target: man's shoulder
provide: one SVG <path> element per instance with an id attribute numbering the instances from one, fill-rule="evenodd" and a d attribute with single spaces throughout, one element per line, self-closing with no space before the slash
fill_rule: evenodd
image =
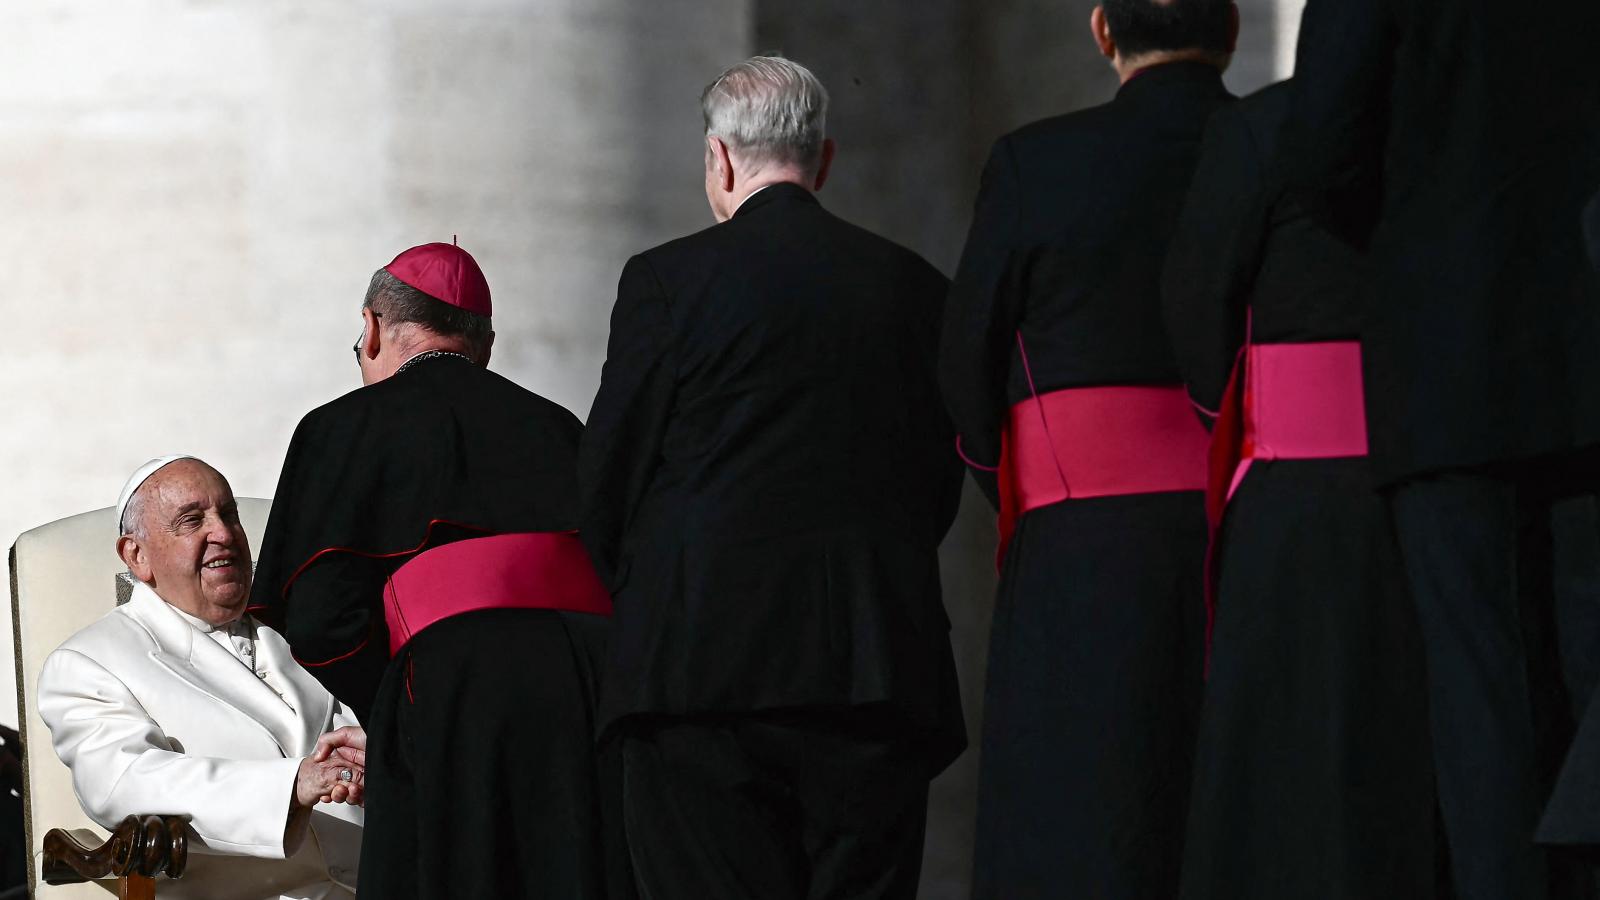
<path id="1" fill-rule="evenodd" d="M 369 386 L 362 386 L 314 408 L 302 416 L 295 433 L 297 438 L 305 434 L 316 433 L 332 422 L 347 418 L 353 413 L 360 412 L 373 405 L 377 398 L 368 390 Z"/>
<path id="2" fill-rule="evenodd" d="M 422 363 L 435 368 L 393 377 L 355 389 L 311 410 L 303 416 L 296 430 L 296 440 L 309 440 L 331 431 L 343 435 L 356 423 L 367 421 L 399 422 L 427 415 L 429 410 L 451 408 L 451 399 L 457 395 L 477 401 L 486 400 L 504 409 L 508 416 L 536 415 L 550 419 L 580 421 L 566 408 L 498 373 L 478 365 L 438 363 Z M 441 380 L 449 383 L 444 390 L 436 390 Z"/>
<path id="3" fill-rule="evenodd" d="M 866 255 L 882 264 L 898 267 L 913 278 L 944 279 L 943 274 L 914 251 L 890 239 L 840 217 L 818 204 L 795 205 L 780 217 L 771 214 L 734 218 L 640 252 L 628 264 L 658 281 L 668 291 L 686 277 L 697 280 L 722 263 L 745 265 L 750 256 L 748 250 L 771 247 L 774 233 L 783 232 L 785 241 L 799 250 L 807 245 L 847 248 L 856 256 Z M 837 254 L 830 255 L 830 262 L 840 262 Z"/>
<path id="4" fill-rule="evenodd" d="M 841 236 L 846 236 L 864 250 L 876 255 L 906 278 L 948 282 L 946 276 L 916 251 L 891 239 L 842 218 L 828 214 Z"/>
<path id="5" fill-rule="evenodd" d="M 58 664 L 71 656 L 86 658 L 109 670 L 115 670 L 119 662 L 134 657 L 141 657 L 160 646 L 154 634 L 130 612 L 128 606 L 124 605 L 113 609 L 77 631 L 47 657 L 47 668 L 53 659 Z"/>
<path id="6" fill-rule="evenodd" d="M 1049 146 L 1102 134 L 1108 125 L 1118 120 L 1119 116 L 1114 104 L 1108 102 L 1082 109 L 1038 119 L 1022 126 L 1002 136 L 996 143 L 1005 145 L 1017 151 L 1027 151 L 1039 146 Z"/>
<path id="7" fill-rule="evenodd" d="M 738 220 L 731 219 L 664 242 L 639 252 L 628 262 L 631 268 L 643 263 L 651 275 L 659 277 L 662 271 L 670 271 L 682 263 L 695 260 L 716 252 L 730 241 L 737 239 Z"/>
<path id="8" fill-rule="evenodd" d="M 1131 132 L 1128 119 L 1108 103 L 1033 121 L 1002 136 L 995 141 L 990 152 L 991 164 L 999 159 L 1021 183 L 1037 187 L 1063 183 L 1076 184 L 1093 183 L 1106 176 L 1103 163 L 1122 159 L 1124 146 L 1137 139 Z"/>
<path id="9" fill-rule="evenodd" d="M 1277 128 L 1287 116 L 1294 91 L 1293 80 L 1287 79 L 1269 85 L 1246 96 L 1222 105 L 1213 114 L 1213 119 L 1227 119 L 1238 118 L 1249 122 L 1253 128 Z"/>

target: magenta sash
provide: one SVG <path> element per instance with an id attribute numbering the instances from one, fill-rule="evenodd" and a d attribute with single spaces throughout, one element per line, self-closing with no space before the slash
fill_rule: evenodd
<path id="1" fill-rule="evenodd" d="M 1244 435 L 1238 464 L 1229 481 L 1227 496 L 1231 498 L 1254 460 L 1364 457 L 1368 453 L 1360 343 L 1355 341 L 1307 343 L 1261 344 L 1249 346 L 1245 364 L 1243 410 Z"/>
<path id="2" fill-rule="evenodd" d="M 1182 386 L 1119 386 L 1060 389 L 1013 405 L 1003 439 L 1000 472 L 1001 513 L 1000 522 L 1002 560 L 1017 521 L 1028 511 L 1070 499 L 1206 489 L 1208 436 Z"/>
<path id="3" fill-rule="evenodd" d="M 1211 534 L 1206 566 L 1207 632 L 1207 672 L 1209 668 L 1210 637 L 1215 618 L 1220 527 L 1228 504 L 1255 460 L 1348 458 L 1368 455 L 1360 345 L 1356 340 L 1306 343 L 1249 344 L 1241 355 L 1230 380 L 1212 437 L 1206 507 Z"/>
<path id="4" fill-rule="evenodd" d="M 508 534 L 462 540 L 438 546 L 418 554 L 395 571 L 386 584 L 384 596 L 392 657 L 414 636 L 438 621 L 466 612 L 496 608 L 536 608 L 611 615 L 611 600 L 576 532 L 541 532 Z"/>

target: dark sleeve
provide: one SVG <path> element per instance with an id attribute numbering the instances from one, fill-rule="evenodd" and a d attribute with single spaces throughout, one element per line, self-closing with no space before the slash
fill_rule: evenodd
<path id="1" fill-rule="evenodd" d="M 326 547 L 316 525 L 327 520 L 326 503 L 339 495 L 335 481 L 339 476 L 329 461 L 345 458 L 350 451 L 332 452 L 342 443 L 332 421 L 319 411 L 308 415 L 298 426 L 287 450 L 260 552 L 261 564 L 252 587 L 252 612 L 283 634 L 297 660 L 365 723 L 387 660 L 387 636 L 379 604 L 388 571 L 383 562 L 349 553 L 314 555 Z"/>
<path id="2" fill-rule="evenodd" d="M 670 360 L 668 306 L 655 272 L 644 258 L 638 255 L 627 262 L 620 279 L 601 382 L 580 444 L 578 477 L 581 500 L 581 535 L 603 580 L 615 590 L 626 576 L 626 531 L 654 473 L 675 391 L 675 372 Z"/>
<path id="3" fill-rule="evenodd" d="M 1179 367 L 1194 402 L 1213 416 L 1218 410 L 1239 348 L 1245 339 L 1246 305 L 1260 264 L 1266 226 L 1263 165 L 1247 123 L 1238 110 L 1226 106 L 1213 115 L 1206 130 L 1197 167 L 1168 252 L 1163 275 L 1163 308 L 1165 324 Z"/>
<path id="4" fill-rule="evenodd" d="M 284 635 L 298 661 L 338 699 L 350 707 L 363 723 L 368 723 L 372 704 L 389 659 L 387 628 L 380 605 L 384 583 L 390 571 L 383 561 L 346 553 L 331 553 L 320 558 L 291 582 L 284 606 L 286 618 Z"/>
<path id="5" fill-rule="evenodd" d="M 289 559 L 297 554 L 291 532 L 297 515 L 300 479 L 306 475 L 302 470 L 310 433 L 315 430 L 312 413 L 303 418 L 297 426 L 287 448 L 260 545 L 255 548 L 257 564 L 253 579 L 250 611 L 261 620 L 281 632 L 285 632 L 283 589 L 288 580 L 304 559 Z"/>
<path id="6" fill-rule="evenodd" d="M 931 266 L 927 266 L 927 286 L 923 295 L 931 300 L 932 315 L 926 325 L 919 322 L 918 337 L 925 350 L 928 407 L 930 411 L 931 448 L 927 483 L 934 488 L 930 496 L 932 503 L 930 521 L 932 545 L 937 546 L 949 531 L 959 510 L 963 481 L 963 466 L 954 446 L 955 430 L 940 397 L 938 382 L 938 346 L 943 317 L 943 308 L 949 297 L 950 280 Z"/>
<path id="7" fill-rule="evenodd" d="M 953 421 L 963 454 L 975 479 L 992 503 L 998 504 L 998 485 L 994 470 L 999 464 L 1001 434 L 1007 413 L 1006 382 L 1021 300 L 1009 288 L 1006 276 L 1015 241 L 1021 206 L 1017 166 L 1005 139 L 995 144 L 984 171 L 971 228 L 946 304 L 940 347 L 940 381 L 944 399 Z"/>
<path id="8" fill-rule="evenodd" d="M 1393 54 L 1398 35 L 1390 13 L 1391 0 L 1308 0 L 1302 20 L 1290 112 L 1282 132 L 1277 157 L 1277 183 L 1281 186 L 1283 199 L 1306 212 L 1336 236 L 1364 249 L 1376 224 L 1382 197 L 1382 165 L 1389 121 L 1390 86 L 1394 75 Z"/>

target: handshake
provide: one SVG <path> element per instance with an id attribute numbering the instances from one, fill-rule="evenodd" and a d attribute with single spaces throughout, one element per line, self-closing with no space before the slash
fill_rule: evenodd
<path id="1" fill-rule="evenodd" d="M 358 806 L 364 802 L 364 783 L 366 736 L 364 728 L 347 726 L 320 736 L 311 756 L 304 758 L 301 762 L 295 785 L 295 799 L 298 806 L 309 809 L 320 803 L 347 803 Z"/>

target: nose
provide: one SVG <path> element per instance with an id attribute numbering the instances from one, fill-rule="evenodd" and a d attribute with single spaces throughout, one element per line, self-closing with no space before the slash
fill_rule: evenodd
<path id="1" fill-rule="evenodd" d="M 225 547 L 232 547 L 236 541 L 234 530 L 223 516 L 214 514 L 207 517 L 207 542 Z"/>

